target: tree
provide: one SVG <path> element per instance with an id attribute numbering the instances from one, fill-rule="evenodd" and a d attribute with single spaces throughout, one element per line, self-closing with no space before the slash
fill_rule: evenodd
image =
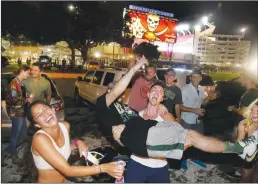
<path id="1" fill-rule="evenodd" d="M 67 23 L 66 28 L 65 40 L 69 45 L 72 51 L 72 59 L 73 65 L 75 58 L 75 49 L 77 49 L 81 52 L 84 63 L 87 61 L 88 56 L 88 52 L 91 48 L 103 43 L 104 42 L 108 42 L 112 41 L 114 24 L 110 15 L 109 11 L 101 6 L 99 6 L 99 2 L 87 2 L 87 4 L 82 4 L 75 6 L 75 10 L 72 12 L 70 12 L 70 18 Z"/>

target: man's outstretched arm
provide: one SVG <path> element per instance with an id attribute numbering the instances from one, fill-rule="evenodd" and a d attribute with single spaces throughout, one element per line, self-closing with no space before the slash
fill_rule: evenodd
<path id="1" fill-rule="evenodd" d="M 128 72 L 118 81 L 109 93 L 107 93 L 106 98 L 106 105 L 108 106 L 114 102 L 122 93 L 126 88 L 130 82 L 136 71 L 138 71 L 144 64 L 148 64 L 148 61 L 144 58 L 146 57 L 142 57 Z"/>

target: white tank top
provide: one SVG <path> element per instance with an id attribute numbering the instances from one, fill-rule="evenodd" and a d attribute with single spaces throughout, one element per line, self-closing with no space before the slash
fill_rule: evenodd
<path id="1" fill-rule="evenodd" d="M 63 123 L 58 123 L 63 133 L 65 141 L 64 146 L 60 148 L 60 147 L 57 146 L 55 142 L 50 135 L 48 135 L 45 131 L 41 130 L 37 131 L 35 135 L 34 136 L 39 133 L 42 133 L 48 136 L 52 142 L 55 148 L 65 159 L 65 160 L 69 160 L 68 159 L 71 153 L 70 144 L 70 140 L 69 135 L 67 129 Z M 50 165 L 40 156 L 34 155 L 33 152 L 32 152 L 33 158 L 35 164 L 38 169 L 55 169 Z M 32 147 L 31 146 L 31 151 L 32 151 Z"/>
<path id="2" fill-rule="evenodd" d="M 163 167 L 167 165 L 167 161 L 165 160 L 156 159 L 148 158 L 141 158 L 134 155 L 131 155 L 131 159 L 145 166 L 152 168 L 159 168 Z M 164 120 L 159 115 L 155 120 L 159 122 L 165 121 Z M 143 111 L 140 111 L 139 114 L 139 116 L 143 117 Z"/>

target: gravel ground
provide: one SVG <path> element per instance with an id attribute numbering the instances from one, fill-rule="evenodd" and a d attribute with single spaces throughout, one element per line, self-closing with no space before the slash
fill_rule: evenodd
<path id="1" fill-rule="evenodd" d="M 66 120 L 70 123 L 71 127 L 71 134 L 72 138 L 79 137 L 84 140 L 88 144 L 90 149 L 101 147 L 111 146 L 110 142 L 103 135 L 99 129 L 94 111 L 90 111 L 85 107 L 76 108 L 72 107 L 66 107 Z M 188 160 L 188 170 L 181 169 L 179 170 L 173 169 L 169 169 L 170 175 L 171 183 L 234 183 L 238 181 L 234 178 L 230 177 L 222 172 L 217 165 L 207 163 L 207 168 L 204 169 Z M 1 172 L 1 182 L 5 183 L 22 182 L 36 182 L 37 174 L 32 158 L 30 150 L 30 140 L 28 142 L 19 147 L 19 157 L 24 158 L 26 164 L 19 166 L 11 163 L 11 159 L 7 158 L 2 161 Z M 114 182 L 111 178 L 106 175 L 100 175 L 93 177 L 85 177 L 69 179 L 70 181 L 75 182 Z M 86 165 L 84 160 L 80 159 L 77 152 L 73 152 L 71 157 L 69 160 L 70 164 L 75 165 Z M 8 143 L 2 143 L 1 147 L 2 151 L 7 147 Z"/>

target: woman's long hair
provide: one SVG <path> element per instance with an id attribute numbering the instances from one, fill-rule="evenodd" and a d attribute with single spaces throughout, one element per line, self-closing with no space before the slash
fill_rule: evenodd
<path id="1" fill-rule="evenodd" d="M 26 65 L 21 65 L 17 70 L 13 72 L 13 74 L 15 77 L 19 75 L 21 72 L 21 71 L 25 71 L 30 70 L 30 67 Z"/>

